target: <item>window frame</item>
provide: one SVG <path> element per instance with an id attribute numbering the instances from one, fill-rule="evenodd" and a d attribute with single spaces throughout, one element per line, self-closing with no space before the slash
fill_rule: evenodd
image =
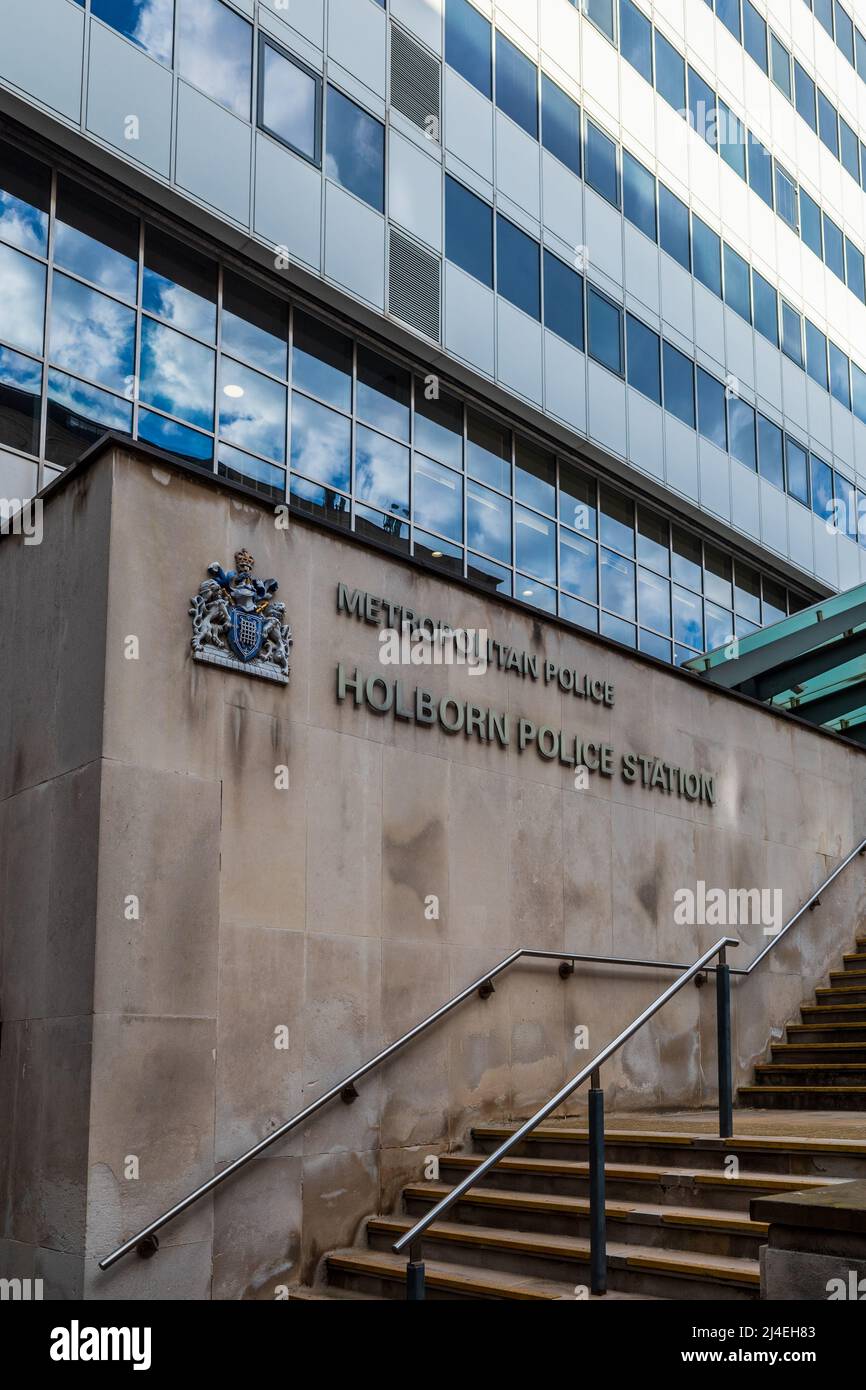
<path id="1" fill-rule="evenodd" d="M 323 141 L 323 77 L 308 65 L 284 48 L 262 29 L 259 33 L 258 74 L 256 101 L 256 127 L 314 167 L 322 169 Z M 265 88 L 265 71 L 264 50 L 268 46 L 280 57 L 289 62 L 307 76 L 313 79 L 315 88 L 315 133 L 313 158 L 268 125 L 264 118 Z"/>

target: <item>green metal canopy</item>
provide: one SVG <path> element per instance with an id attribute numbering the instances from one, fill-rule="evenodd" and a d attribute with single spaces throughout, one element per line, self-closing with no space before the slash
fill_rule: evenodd
<path id="1" fill-rule="evenodd" d="M 866 744 L 866 583 L 825 599 L 771 625 L 685 663 L 686 668 L 725 688 L 733 689 Z"/>

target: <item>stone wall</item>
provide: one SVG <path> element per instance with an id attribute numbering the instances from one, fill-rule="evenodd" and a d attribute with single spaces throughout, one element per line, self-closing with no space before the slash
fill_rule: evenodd
<path id="1" fill-rule="evenodd" d="M 587 965 L 563 983 L 553 961 L 522 963 L 360 1086 L 354 1105 L 336 1103 L 162 1233 L 159 1256 L 98 1272 L 97 1259 L 518 946 L 691 961 L 726 929 L 674 923 L 674 891 L 686 885 L 781 887 L 786 917 L 864 833 L 863 752 L 653 663 L 299 521 L 279 530 L 270 507 L 139 450 L 106 450 L 46 500 L 44 545 L 0 544 L 0 580 L 10 601 L 3 639 L 3 788 L 2 1185 L 6 1265 L 69 1259 L 51 1290 L 88 1297 L 272 1297 L 276 1286 L 311 1277 L 325 1250 L 352 1241 L 365 1214 L 391 1208 L 402 1181 L 418 1174 L 425 1155 L 464 1141 L 472 1121 L 528 1114 L 672 979 L 671 973 Z M 498 668 L 479 675 L 455 666 L 396 672 L 406 682 L 574 734 L 716 774 L 715 806 L 597 774 L 576 791 L 573 769 L 541 757 L 336 700 L 336 665 L 379 676 L 378 627 L 336 611 L 339 581 L 456 625 L 486 629 L 497 641 L 614 683 L 612 709 Z M 276 575 L 295 636 L 289 688 L 193 662 L 187 604 L 214 559 L 225 566 L 246 546 L 260 575 Z M 853 938 L 866 887 L 860 861 L 753 976 L 734 985 L 735 1071 L 740 1081 Z M 715 1086 L 714 990 L 687 987 L 603 1072 L 611 1108 L 712 1106 Z M 747 963 L 768 939 L 752 925 L 733 961 Z M 573 1050 L 576 1026 L 589 1028 L 590 1053 Z"/>

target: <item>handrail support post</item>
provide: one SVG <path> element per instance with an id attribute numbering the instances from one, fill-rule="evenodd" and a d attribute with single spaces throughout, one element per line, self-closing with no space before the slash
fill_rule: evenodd
<path id="1" fill-rule="evenodd" d="M 425 1270 L 421 1242 L 417 1241 L 410 1245 L 406 1276 L 406 1301 L 424 1301 L 426 1296 L 425 1289 Z"/>
<path id="2" fill-rule="evenodd" d="M 726 954 L 723 949 L 719 956 L 716 972 L 717 1018 L 718 1085 L 719 1097 L 719 1132 L 722 1140 L 733 1136 L 733 1098 L 731 1032 L 730 964 L 727 963 Z"/>
<path id="3" fill-rule="evenodd" d="M 590 1292 L 595 1295 L 604 1295 L 607 1291 L 605 1180 L 604 1095 L 600 1081 L 600 1070 L 592 1071 L 588 1100 L 589 1105 L 590 1233 Z"/>

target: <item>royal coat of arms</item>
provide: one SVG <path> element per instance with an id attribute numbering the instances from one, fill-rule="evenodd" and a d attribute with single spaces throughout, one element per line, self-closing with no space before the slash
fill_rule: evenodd
<path id="1" fill-rule="evenodd" d="M 276 578 L 260 579 L 254 576 L 254 559 L 245 549 L 235 554 L 236 569 L 225 572 L 216 561 L 207 566 L 208 578 L 203 581 L 197 594 L 192 597 L 189 610 L 193 626 L 191 645 L 194 659 L 255 675 L 284 684 L 288 683 L 290 671 L 289 661 L 293 641 L 291 629 L 285 622 L 285 604 L 273 598 L 279 586 Z"/>

